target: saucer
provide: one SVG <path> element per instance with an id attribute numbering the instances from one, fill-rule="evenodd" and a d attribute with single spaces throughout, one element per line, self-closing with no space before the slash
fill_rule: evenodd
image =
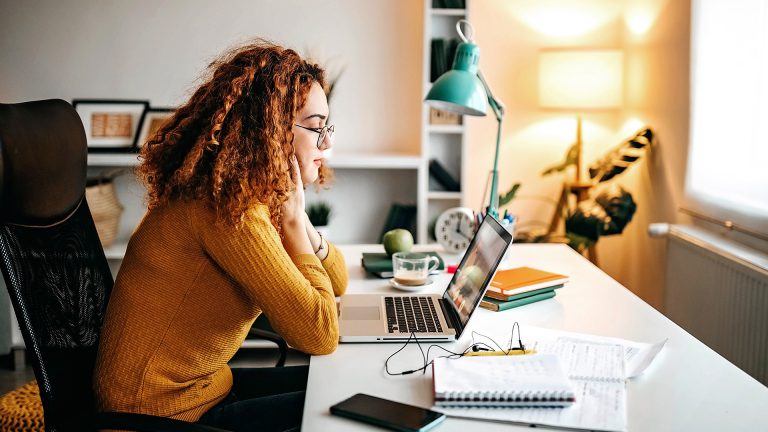
<path id="1" fill-rule="evenodd" d="M 420 285 L 403 285 L 398 282 L 393 278 L 389 279 L 389 284 L 393 287 L 400 290 L 405 291 L 413 292 L 422 290 L 425 287 L 433 283 L 432 279 L 428 279 L 424 284 Z"/>

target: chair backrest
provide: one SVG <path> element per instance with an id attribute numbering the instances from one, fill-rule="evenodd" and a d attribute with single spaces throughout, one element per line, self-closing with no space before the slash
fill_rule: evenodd
<path id="1" fill-rule="evenodd" d="M 82 431 L 90 429 L 95 411 L 92 388 L 92 377 L 102 322 L 113 280 L 84 195 L 87 164 L 87 145 L 82 123 L 76 111 L 64 100 L 46 100 L 16 104 L 0 104 L 0 265 L 37 379 L 43 404 L 46 431 Z"/>

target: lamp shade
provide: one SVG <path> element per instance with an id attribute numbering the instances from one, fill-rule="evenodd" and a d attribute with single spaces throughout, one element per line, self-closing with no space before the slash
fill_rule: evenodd
<path id="1" fill-rule="evenodd" d="M 482 116 L 486 115 L 487 103 L 488 96 L 481 82 L 477 76 L 479 59 L 479 49 L 476 45 L 469 43 L 462 43 L 457 47 L 452 69 L 439 77 L 432 86 L 425 99 L 426 103 L 435 108 L 441 110 L 465 115 Z"/>
<path id="2" fill-rule="evenodd" d="M 577 109 L 609 109 L 621 107 L 623 100 L 623 53 L 618 50 L 542 50 L 539 55 L 539 105 L 544 108 Z"/>

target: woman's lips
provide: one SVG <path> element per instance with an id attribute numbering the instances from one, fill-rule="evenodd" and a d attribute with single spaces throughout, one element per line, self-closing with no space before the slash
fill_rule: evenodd
<path id="1" fill-rule="evenodd" d="M 322 159 L 315 159 L 314 162 L 315 165 L 319 167 L 322 163 Z"/>

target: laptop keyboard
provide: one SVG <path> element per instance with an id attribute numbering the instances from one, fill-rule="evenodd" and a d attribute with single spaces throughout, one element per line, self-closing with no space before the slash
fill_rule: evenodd
<path id="1" fill-rule="evenodd" d="M 402 296 L 384 297 L 385 307 L 387 322 L 388 332 L 393 333 L 397 332 L 402 333 L 437 333 L 443 331 L 433 302 L 430 297 Z"/>

